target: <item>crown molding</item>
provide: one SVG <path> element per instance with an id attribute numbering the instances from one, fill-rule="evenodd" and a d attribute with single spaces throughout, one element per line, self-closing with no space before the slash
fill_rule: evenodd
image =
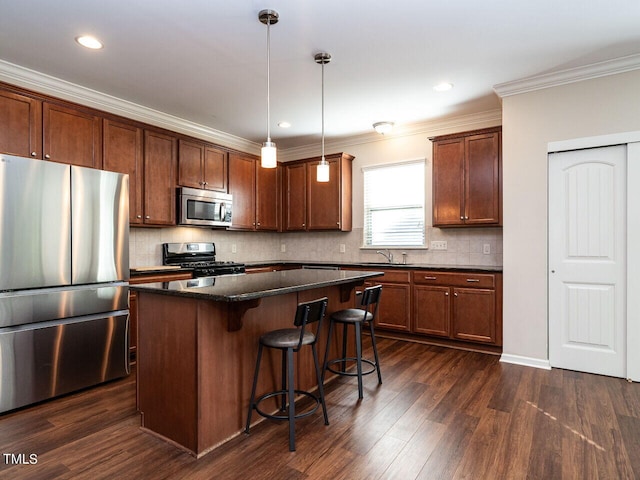
<path id="1" fill-rule="evenodd" d="M 572 83 L 631 71 L 640 69 L 640 54 L 626 56 L 582 66 L 545 74 L 537 75 L 518 80 L 498 84 L 493 87 L 496 94 L 502 98 L 505 97 Z"/>
<path id="2" fill-rule="evenodd" d="M 0 59 L 0 80 L 18 86 L 93 108 L 183 134 L 192 136 L 224 146 L 240 150 L 249 153 L 260 154 L 260 144 L 171 115 L 146 107 L 42 73 L 4 61 Z"/>
<path id="3" fill-rule="evenodd" d="M 0 59 L 0 80 L 21 87 L 148 124 L 201 139 L 249 153 L 260 155 L 260 144 L 140 105 L 8 62 Z M 500 125 L 502 120 L 502 113 L 499 109 L 471 114 L 437 119 L 397 126 L 392 133 L 384 135 L 374 132 L 330 140 L 325 143 L 325 148 L 335 152 L 346 151 L 352 146 L 386 141 L 397 138 L 424 134 L 430 136 L 491 126 Z M 289 161 L 321 155 L 318 143 L 278 150 L 278 161 Z"/>
<path id="4" fill-rule="evenodd" d="M 325 141 L 325 150 L 333 152 L 348 152 L 350 147 L 365 144 L 387 141 L 392 139 L 418 135 L 434 136 L 454 132 L 501 125 L 502 121 L 502 113 L 501 108 L 489 111 L 432 120 L 403 125 L 397 125 L 391 133 L 383 135 L 373 132 L 337 139 Z M 320 143 L 284 149 L 278 153 L 279 161 L 285 162 L 305 158 L 320 156 Z"/>

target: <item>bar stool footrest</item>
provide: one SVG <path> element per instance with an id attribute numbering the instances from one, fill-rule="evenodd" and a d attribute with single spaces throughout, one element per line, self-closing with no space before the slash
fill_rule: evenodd
<path id="1" fill-rule="evenodd" d="M 262 416 L 274 420 L 289 420 L 289 416 L 284 414 L 280 415 L 268 414 L 260 409 L 259 405 L 262 401 L 273 397 L 287 395 L 288 390 L 281 390 L 267 393 L 258 398 L 253 406 L 256 412 Z M 306 417 L 316 412 L 321 403 L 319 398 L 315 395 L 307 391 L 298 390 L 294 390 L 295 394 L 304 396 L 313 400 L 315 404 L 311 410 L 295 414 L 293 418 L 298 419 Z"/>
<path id="2" fill-rule="evenodd" d="M 335 370 L 330 366 L 337 363 L 352 362 L 357 362 L 357 357 L 345 357 L 331 360 L 327 362 L 326 369 L 336 374 L 346 376 L 358 376 L 357 371 L 353 372 L 342 370 Z M 376 365 L 373 361 L 366 359 L 361 359 L 361 362 L 370 365 L 371 369 L 366 371 L 362 371 L 362 375 L 367 375 L 376 372 Z"/>

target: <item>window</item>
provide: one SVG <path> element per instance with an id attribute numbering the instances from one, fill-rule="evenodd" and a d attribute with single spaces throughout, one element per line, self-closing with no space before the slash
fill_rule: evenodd
<path id="1" fill-rule="evenodd" d="M 425 240 L 425 221 L 424 205 L 425 201 L 424 160 L 419 161 L 364 168 L 364 246 L 424 246 Z"/>

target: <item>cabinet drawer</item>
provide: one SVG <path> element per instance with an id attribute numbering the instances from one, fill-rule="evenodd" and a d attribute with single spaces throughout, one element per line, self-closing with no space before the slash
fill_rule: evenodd
<path id="1" fill-rule="evenodd" d="M 381 270 L 384 272 L 384 276 L 370 280 L 374 283 L 410 283 L 410 271 L 386 270 Z"/>
<path id="2" fill-rule="evenodd" d="M 413 282 L 416 284 L 443 285 L 465 287 L 490 288 L 495 288 L 495 275 L 491 274 L 457 273 L 430 271 L 413 271 Z"/>

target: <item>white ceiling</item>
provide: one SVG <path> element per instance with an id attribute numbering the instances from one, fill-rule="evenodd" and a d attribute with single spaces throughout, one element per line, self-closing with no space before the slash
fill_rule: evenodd
<path id="1" fill-rule="evenodd" d="M 321 68 L 313 59 L 316 52 L 327 51 L 334 58 L 325 68 L 325 112 L 327 140 L 370 132 L 374 122 L 388 120 L 404 125 L 500 108 L 494 85 L 623 56 L 640 53 L 640 0 L 451 0 L 438 3 L 425 0 L 242 0 L 0 0 L 0 59 L 42 73 L 255 142 L 266 140 L 266 26 L 258 21 L 258 11 L 268 8 L 278 11 L 281 21 L 271 28 L 271 112 L 272 138 L 281 149 L 318 142 L 321 125 Z M 89 51 L 78 46 L 73 38 L 86 32 L 97 36 L 106 45 L 101 51 Z M 437 93 L 432 87 L 443 80 L 455 84 L 453 91 Z M 287 131 L 275 126 L 281 119 L 293 123 Z"/>

